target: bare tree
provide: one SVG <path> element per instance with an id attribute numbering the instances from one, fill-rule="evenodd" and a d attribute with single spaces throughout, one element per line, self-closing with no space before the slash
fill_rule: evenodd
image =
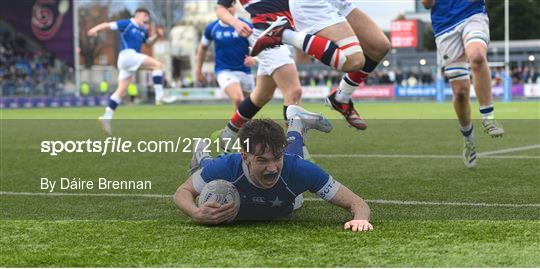
<path id="1" fill-rule="evenodd" d="M 78 10 L 79 14 L 79 27 L 80 31 L 79 38 L 79 46 L 81 55 L 84 61 L 85 68 L 90 68 L 94 64 L 94 60 L 98 57 L 102 49 L 105 45 L 102 39 L 100 42 L 100 36 L 96 37 L 89 37 L 87 33 L 89 29 L 98 24 L 107 20 L 108 18 L 108 10 L 106 7 L 98 6 L 94 6 L 90 7 L 86 6 L 82 7 Z"/>
<path id="2" fill-rule="evenodd" d="M 152 18 L 156 24 L 163 25 L 167 33 L 174 25 L 174 24 L 182 19 L 184 6 L 186 0 L 166 0 L 152 1 L 144 0 L 139 2 L 141 5 L 147 7 L 152 13 Z"/>

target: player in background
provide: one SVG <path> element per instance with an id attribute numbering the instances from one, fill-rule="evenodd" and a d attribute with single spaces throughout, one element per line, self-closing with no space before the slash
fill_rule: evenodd
<path id="1" fill-rule="evenodd" d="M 149 37 L 148 30 L 149 26 L 150 12 L 144 8 L 138 8 L 131 19 L 120 20 L 113 22 L 105 22 L 97 25 L 90 29 L 87 34 L 92 37 L 96 37 L 99 31 L 106 30 L 115 30 L 120 32 L 120 52 L 118 58 L 117 65 L 119 70 L 118 83 L 118 88 L 110 97 L 108 105 L 103 116 L 99 118 L 100 123 L 103 131 L 109 135 L 112 134 L 111 120 L 116 109 L 121 102 L 122 97 L 127 93 L 128 86 L 132 82 L 134 73 L 140 68 L 152 70 L 153 83 L 155 94 L 155 98 L 156 104 L 160 104 L 163 99 L 163 64 L 149 56 L 139 53 L 143 43 L 152 46 L 163 34 L 163 30 L 159 28 L 156 31 L 156 35 Z"/>
<path id="2" fill-rule="evenodd" d="M 207 83 L 206 79 L 202 73 L 202 68 L 210 43 L 214 40 L 215 52 L 215 72 L 219 86 L 230 98 L 236 111 L 244 98 L 253 90 L 255 83 L 250 67 L 254 66 L 257 62 L 256 57 L 249 57 L 249 42 L 247 38 L 239 35 L 232 26 L 226 24 L 219 20 L 215 20 L 206 27 L 197 51 L 196 76 L 197 80 L 203 84 Z M 235 14 L 235 7 L 232 5 L 229 9 L 230 14 Z M 240 18 L 239 19 L 251 27 L 250 23 Z"/>
<path id="3" fill-rule="evenodd" d="M 277 87 L 282 91 L 284 99 L 283 116 L 286 121 L 286 110 L 289 105 L 298 105 L 301 99 L 302 91 L 298 73 L 296 67 L 295 63 L 287 46 L 282 45 L 268 49 L 258 55 L 258 67 L 255 90 L 246 98 L 242 101 L 226 126 L 218 135 L 223 139 L 232 139 L 236 138 L 238 130 L 248 121 L 253 118 L 262 107 L 271 100 Z M 253 25 L 253 30 L 250 25 L 236 17 L 230 12 L 229 8 L 235 4 L 236 0 L 218 0 L 216 10 L 217 17 L 226 24 L 233 26 L 236 31 L 240 36 L 245 37 L 255 38 L 263 32 L 270 24 L 269 22 L 274 20 L 279 16 L 290 16 L 288 0 L 240 0 L 246 10 L 250 13 Z"/>
<path id="4" fill-rule="evenodd" d="M 457 0 L 422 0 L 424 7 L 431 10 L 431 16 L 438 52 L 443 62 L 444 73 L 450 82 L 453 92 L 453 105 L 458 118 L 464 140 L 463 159 L 465 166 L 470 168 L 476 166 L 476 148 L 473 139 L 474 135 L 471 117 L 470 94 L 470 67 L 472 74 L 475 92 L 479 102 L 483 128 L 492 137 L 499 137 L 503 135 L 504 131 L 500 124 L 494 120 L 494 108 L 492 100 L 491 77 L 487 59 L 487 51 L 490 40 L 489 21 L 485 7 L 484 0 L 471 0 L 467 1 Z"/>
<path id="5" fill-rule="evenodd" d="M 234 218 L 234 207 L 232 203 L 221 205 L 214 202 L 209 202 L 197 207 L 193 199 L 200 194 L 206 184 L 214 180 L 223 179 L 233 183 L 240 194 L 240 207 L 236 219 L 259 220 L 269 220 L 283 218 L 302 206 L 302 200 L 298 198 L 301 193 L 308 190 L 315 193 L 324 200 L 350 211 L 353 215 L 352 219 L 344 224 L 344 228 L 354 231 L 367 231 L 373 228 L 370 222 L 370 208 L 361 198 L 318 166 L 302 158 L 303 135 L 311 128 L 327 132 L 331 126 L 329 122 L 319 114 L 308 112 L 297 106 L 291 105 L 286 112 L 289 119 L 287 137 L 279 124 L 269 119 L 255 119 L 245 124 L 239 132 L 240 142 L 250 139 L 248 143 L 242 143 L 242 153 L 230 154 L 214 159 L 201 151 L 206 145 L 199 146 L 198 153 L 194 153 L 195 166 L 201 167 L 179 187 L 174 196 L 175 204 L 186 214 L 198 222 L 208 224 L 219 224 Z"/>
<path id="6" fill-rule="evenodd" d="M 356 8 L 347 0 L 312 0 L 308 1 L 296 0 L 290 0 L 289 4 L 295 27 L 291 25 L 290 17 L 280 17 L 260 36 L 253 46 L 251 55 L 255 56 L 267 49 L 283 43 L 291 45 L 329 66 L 341 71 L 348 72 L 343 77 L 337 88 L 328 95 L 327 102 L 334 109 L 343 115 L 349 124 L 359 130 L 367 129 L 367 124 L 355 109 L 351 98 L 353 93 L 367 78 L 374 70 L 390 49 L 390 42 L 383 32 L 368 15 Z"/>

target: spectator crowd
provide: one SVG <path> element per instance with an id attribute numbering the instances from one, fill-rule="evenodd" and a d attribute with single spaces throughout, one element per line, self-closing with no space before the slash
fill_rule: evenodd
<path id="1" fill-rule="evenodd" d="M 32 96 L 39 95 L 56 96 L 62 93 L 66 76 L 69 72 L 68 68 L 55 57 L 53 55 L 42 50 L 30 50 L 26 40 L 18 34 L 13 35 L 10 31 L 0 32 L 0 87 L 3 96 Z"/>

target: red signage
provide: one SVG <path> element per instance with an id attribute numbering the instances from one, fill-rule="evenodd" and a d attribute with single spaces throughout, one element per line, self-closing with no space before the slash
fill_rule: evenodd
<path id="1" fill-rule="evenodd" d="M 369 86 L 361 86 L 353 92 L 352 98 L 355 99 L 376 98 L 377 99 L 381 98 L 382 99 L 390 99 L 394 97 L 394 86 L 392 85 L 371 85 Z"/>
<path id="2" fill-rule="evenodd" d="M 390 33 L 391 39 L 391 43 L 393 48 L 414 48 L 418 46 L 418 20 L 399 20 L 391 22 L 391 29 Z"/>

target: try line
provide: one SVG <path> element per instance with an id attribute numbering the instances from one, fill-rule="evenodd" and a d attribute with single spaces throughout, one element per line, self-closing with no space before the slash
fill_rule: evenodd
<path id="1" fill-rule="evenodd" d="M 462 202 L 427 201 L 401 200 L 368 199 L 365 200 L 369 203 L 378 204 L 405 205 L 436 206 L 460 206 L 483 207 L 510 207 L 514 208 L 531 207 L 540 208 L 540 204 L 523 204 L 501 203 Z M 173 195 L 155 194 L 140 194 L 118 193 L 45 193 L 23 192 L 11 192 L 1 191 L 0 195 L 11 196 L 31 196 L 54 197 L 64 196 L 87 197 L 124 197 L 147 198 L 154 198 L 171 199 Z M 321 202 L 325 200 L 318 198 L 304 198 L 304 201 L 315 202 Z"/>

